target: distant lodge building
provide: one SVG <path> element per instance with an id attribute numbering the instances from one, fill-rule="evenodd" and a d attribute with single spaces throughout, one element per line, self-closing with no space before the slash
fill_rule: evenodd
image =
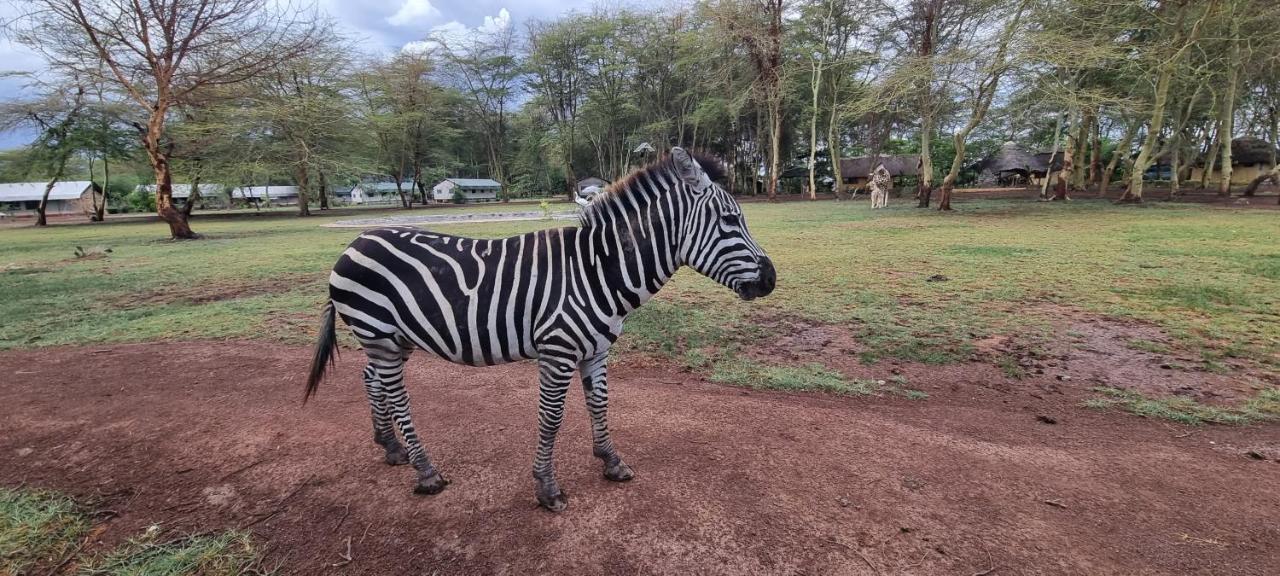
<path id="1" fill-rule="evenodd" d="M 394 204 L 400 202 L 400 189 L 407 195 L 414 193 L 414 184 L 411 180 L 401 183 L 399 188 L 395 182 L 366 182 L 358 184 L 345 192 L 339 192 L 338 196 L 353 205 L 376 204 Z"/>
<path id="2" fill-rule="evenodd" d="M 1232 166 L 1230 181 L 1232 185 L 1246 185 L 1259 176 L 1273 169 L 1273 159 L 1277 154 L 1277 150 L 1265 141 L 1258 138 L 1246 136 L 1234 139 L 1231 144 Z M 1198 182 L 1202 177 L 1207 163 L 1205 158 L 1200 158 L 1191 169 L 1189 181 Z M 1221 160 L 1220 156 L 1207 180 L 1209 182 L 1220 182 L 1222 178 L 1221 170 L 1218 164 Z"/>
<path id="3" fill-rule="evenodd" d="M 608 187 L 609 182 L 597 177 L 588 177 L 580 180 L 576 183 L 576 196 L 575 201 L 580 205 L 586 205 L 593 197 L 602 192 Z"/>
<path id="4" fill-rule="evenodd" d="M 610 182 L 597 177 L 588 177 L 580 180 L 576 183 L 576 188 L 579 193 L 580 194 L 589 188 L 594 187 L 602 190 L 608 186 Z"/>
<path id="5" fill-rule="evenodd" d="M 495 180 L 489 179 L 448 178 L 435 185 L 432 189 L 432 200 L 436 203 L 448 203 L 452 202 L 473 203 L 496 202 L 502 189 L 501 184 Z"/>
<path id="6" fill-rule="evenodd" d="M 233 188 L 225 184 L 213 183 L 201 183 L 199 186 L 198 207 L 202 208 L 209 205 L 226 206 L 229 201 L 231 205 L 246 206 L 254 206 L 270 204 L 284 206 L 298 204 L 298 188 L 294 186 L 245 186 Z M 190 199 L 192 192 L 192 184 L 172 184 L 171 191 L 175 204 L 182 205 Z M 137 190 L 143 191 L 149 194 L 155 194 L 156 184 L 138 185 Z"/>
<path id="7" fill-rule="evenodd" d="M 849 191 L 865 188 L 869 182 L 870 176 L 878 164 L 883 163 L 895 181 L 895 185 L 901 185 L 901 180 L 918 177 L 920 166 L 920 155 L 877 155 L 875 156 L 863 156 L 840 159 L 841 176 L 844 182 L 844 190 Z"/>
<path id="8" fill-rule="evenodd" d="M 299 192 L 297 186 L 246 186 L 238 187 L 232 190 L 231 197 L 233 201 L 256 205 L 263 204 L 286 206 L 297 205 L 299 201 Z"/>
<path id="9" fill-rule="evenodd" d="M 1011 185 L 1022 185 L 1038 183 L 1052 167 L 1056 169 L 1061 167 L 1061 151 L 1051 157 L 1051 152 L 1034 153 L 1012 142 L 1006 142 L 993 153 L 969 166 L 970 170 L 977 173 L 977 183 L 982 184 Z"/>
<path id="10" fill-rule="evenodd" d="M 55 184 L 49 195 L 45 214 L 90 214 L 93 210 L 95 194 L 100 205 L 104 200 L 102 188 L 91 181 L 63 181 Z M 0 183 L 0 212 L 10 215 L 25 213 L 35 214 L 47 186 L 48 182 Z"/>
<path id="11" fill-rule="evenodd" d="M 211 204 L 224 205 L 228 199 L 227 192 L 230 188 L 224 184 L 212 183 L 200 183 L 198 201 L 201 207 Z M 171 184 L 171 194 L 176 204 L 183 204 L 190 199 L 192 192 L 192 184 Z M 140 184 L 134 190 L 154 195 L 156 184 Z"/>

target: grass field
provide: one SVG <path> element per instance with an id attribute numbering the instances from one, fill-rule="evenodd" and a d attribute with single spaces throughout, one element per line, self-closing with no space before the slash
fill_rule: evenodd
<path id="1" fill-rule="evenodd" d="M 159 527 L 129 540 L 126 544 L 101 554 L 84 554 L 83 542 L 92 537 L 92 511 L 64 496 L 43 490 L 18 490 L 0 487 L 0 573 L 5 575 L 69 573 L 107 576 L 200 574 L 210 576 L 231 576 L 244 574 L 251 569 L 258 573 L 259 550 L 249 534 L 234 531 L 162 540 Z"/>
<path id="2" fill-rule="evenodd" d="M 1122 207 L 1096 202 L 1055 204 L 1002 200 L 974 200 L 950 215 L 908 207 L 904 202 L 874 213 L 865 203 L 748 203 L 745 208 L 751 230 L 779 267 L 779 285 L 773 296 L 748 304 L 686 268 L 657 298 L 630 318 L 618 352 L 664 356 L 723 381 L 748 385 L 858 392 L 864 388 L 839 379 L 821 365 L 771 366 L 742 360 L 735 352 L 769 343 L 779 322 L 848 329 L 858 343 L 857 359 L 865 365 L 890 360 L 940 365 L 969 360 L 979 340 L 1000 334 L 1035 343 L 1053 337 L 1064 310 L 1150 323 L 1170 332 L 1173 342 L 1132 341 L 1134 349 L 1176 349 L 1215 371 L 1231 371 L 1235 359 L 1273 370 L 1280 365 L 1280 225 L 1273 211 L 1220 209 L 1174 204 Z M 196 219 L 192 225 L 208 239 L 194 242 L 167 242 L 162 224 L 145 223 L 0 230 L 0 350 L 69 344 L 206 339 L 258 339 L 300 344 L 313 340 L 329 267 L 357 230 L 320 227 L 333 217 Z M 447 232 L 490 237 L 521 233 L 558 222 L 440 225 Z M 75 247 L 110 247 L 106 257 L 75 258 Z"/>

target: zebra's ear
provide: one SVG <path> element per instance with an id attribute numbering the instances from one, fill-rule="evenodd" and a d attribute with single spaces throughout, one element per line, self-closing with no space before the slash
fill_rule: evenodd
<path id="1" fill-rule="evenodd" d="M 695 191 L 700 192 L 711 184 L 709 177 L 700 165 L 687 151 L 680 147 L 673 147 L 670 153 L 680 178 Z"/>

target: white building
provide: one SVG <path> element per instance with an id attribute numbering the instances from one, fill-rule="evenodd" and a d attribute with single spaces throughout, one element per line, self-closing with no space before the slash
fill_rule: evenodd
<path id="1" fill-rule="evenodd" d="M 363 204 L 394 204 L 400 201 L 398 189 L 395 182 L 364 182 L 353 187 L 345 193 L 340 193 L 339 196 L 352 204 L 358 205 Z M 413 193 L 413 184 L 410 180 L 402 183 L 403 191 L 408 194 Z"/>
<path id="2" fill-rule="evenodd" d="M 460 192 L 465 203 L 486 202 L 498 202 L 498 196 L 502 189 L 501 184 L 491 179 L 448 178 L 435 185 L 432 190 L 432 195 L 434 203 L 448 203 L 453 202 L 455 192 Z"/>
<path id="3" fill-rule="evenodd" d="M 81 213 L 88 214 L 92 212 L 94 200 L 92 195 L 96 194 L 99 203 L 103 202 L 103 195 L 100 187 L 89 181 L 63 181 L 55 184 L 49 195 L 46 214 L 70 214 Z M 35 213 L 44 194 L 48 182 L 0 183 L 0 212 L 11 215 L 19 213 Z"/>

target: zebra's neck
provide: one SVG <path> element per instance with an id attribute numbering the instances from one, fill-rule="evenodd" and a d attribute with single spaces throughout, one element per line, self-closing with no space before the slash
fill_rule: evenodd
<path id="1" fill-rule="evenodd" d="M 679 243 L 683 226 L 686 202 L 674 176 L 658 170 L 640 172 L 594 200 L 585 210 L 581 221 L 582 229 L 595 249 L 593 262 L 602 273 L 601 277 L 624 315 L 645 302 L 662 287 L 682 264 Z"/>

